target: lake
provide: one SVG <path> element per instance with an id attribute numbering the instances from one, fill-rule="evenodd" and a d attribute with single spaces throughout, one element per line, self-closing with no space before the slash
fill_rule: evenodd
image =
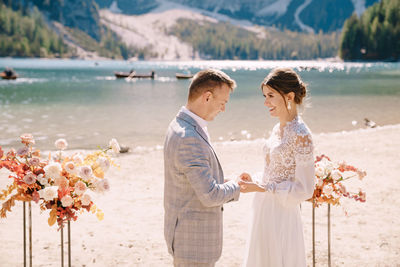
<path id="1" fill-rule="evenodd" d="M 308 85 L 310 94 L 303 112 L 303 119 L 314 133 L 345 131 L 364 127 L 364 118 L 368 118 L 379 125 L 400 124 L 400 63 L 349 63 L 321 61 L 241 61 L 135 62 L 106 60 L 102 61 L 82 60 L 17 59 L 3 58 L 0 61 L 0 71 L 7 66 L 13 68 L 21 77 L 14 81 L 0 80 L 0 147 L 19 147 L 19 135 L 26 132 L 32 133 L 37 141 L 37 146 L 43 149 L 52 149 L 54 141 L 59 138 L 66 138 L 71 149 L 95 149 L 99 146 L 105 146 L 111 137 L 115 137 L 120 143 L 133 147 L 158 148 L 163 145 L 165 132 L 169 123 L 181 106 L 185 104 L 190 80 L 176 80 L 175 72 L 189 71 L 193 73 L 205 68 L 219 68 L 236 80 L 238 86 L 232 95 L 225 112 L 219 115 L 208 127 L 213 142 L 219 141 L 253 139 L 266 137 L 278 119 L 269 117 L 268 111 L 263 105 L 264 100 L 260 88 L 260 83 L 273 67 L 293 67 Z M 153 69 L 157 75 L 155 79 L 133 79 L 129 81 L 115 78 L 113 71 L 128 71 L 133 69 L 138 73 L 148 73 Z"/>

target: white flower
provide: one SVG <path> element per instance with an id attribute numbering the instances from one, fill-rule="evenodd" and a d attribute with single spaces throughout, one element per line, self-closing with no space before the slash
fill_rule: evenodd
<path id="1" fill-rule="evenodd" d="M 82 195 L 86 190 L 87 189 L 86 184 L 81 181 L 79 181 L 75 184 L 74 189 L 75 193 L 78 195 Z"/>
<path id="2" fill-rule="evenodd" d="M 27 173 L 24 177 L 23 179 L 25 183 L 30 185 L 36 182 L 36 175 L 30 172 L 31 173 Z"/>
<path id="3" fill-rule="evenodd" d="M 322 179 L 318 179 L 317 184 L 318 187 L 322 187 L 323 185 L 323 180 Z"/>
<path id="4" fill-rule="evenodd" d="M 331 186 L 327 185 L 325 185 L 323 189 L 323 193 L 328 196 L 330 196 L 333 192 L 333 188 Z"/>
<path id="5" fill-rule="evenodd" d="M 109 169 L 110 165 L 110 161 L 105 157 L 99 157 L 96 162 L 98 163 L 100 167 L 103 171 L 104 172 L 105 172 Z"/>
<path id="6" fill-rule="evenodd" d="M 47 186 L 48 184 L 48 178 L 46 178 L 42 175 L 44 174 L 41 174 L 37 176 L 37 182 L 38 180 L 40 184 L 44 186 Z"/>
<path id="7" fill-rule="evenodd" d="M 91 201 L 91 199 L 90 195 L 86 194 L 84 194 L 81 198 L 82 205 L 85 206 L 89 205 Z"/>
<path id="8" fill-rule="evenodd" d="M 51 187 L 46 187 L 38 192 L 41 198 L 42 198 L 46 201 L 51 201 L 58 196 L 58 187 L 56 186 L 49 186 Z"/>
<path id="9" fill-rule="evenodd" d="M 65 166 L 65 170 L 70 174 L 75 174 L 77 173 L 77 169 L 74 163 L 75 162 L 70 161 L 66 163 Z"/>
<path id="10" fill-rule="evenodd" d="M 61 203 L 63 207 L 70 207 L 74 202 L 74 201 L 70 195 L 68 195 L 64 196 L 61 200 Z"/>
<path id="11" fill-rule="evenodd" d="M 84 163 L 83 162 L 84 160 L 82 155 L 81 154 L 77 154 L 73 156 L 73 161 L 78 164 Z"/>
<path id="12" fill-rule="evenodd" d="M 112 149 L 114 153 L 118 154 L 120 151 L 120 147 L 116 139 L 114 138 L 112 138 L 109 143 L 109 145 Z"/>
<path id="13" fill-rule="evenodd" d="M 324 171 L 323 167 L 317 165 L 316 169 L 315 170 L 315 174 L 319 177 L 324 177 L 325 175 L 325 169 Z"/>
<path id="14" fill-rule="evenodd" d="M 331 161 L 326 160 L 325 165 L 325 169 L 327 174 L 331 173 L 334 169 L 335 166 L 334 165 Z"/>
<path id="15" fill-rule="evenodd" d="M 90 166 L 81 166 L 79 169 L 79 176 L 84 179 L 86 180 L 91 178 L 93 174 L 93 172 Z"/>
<path id="16" fill-rule="evenodd" d="M 54 180 L 61 177 L 61 173 L 62 169 L 61 165 L 58 163 L 52 163 L 44 167 L 45 175 L 45 177 L 50 178 Z"/>
<path id="17" fill-rule="evenodd" d="M 342 173 L 341 172 L 337 170 L 333 170 L 331 174 L 331 175 L 334 180 L 338 180 L 342 177 Z"/>
<path id="18" fill-rule="evenodd" d="M 60 150 L 65 150 L 67 148 L 68 144 L 66 140 L 62 138 L 61 138 L 55 141 L 55 147 Z"/>

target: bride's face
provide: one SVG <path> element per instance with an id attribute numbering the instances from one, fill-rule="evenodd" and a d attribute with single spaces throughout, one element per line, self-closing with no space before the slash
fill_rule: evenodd
<path id="1" fill-rule="evenodd" d="M 262 90 L 265 98 L 264 106 L 268 107 L 271 116 L 276 117 L 280 117 L 286 114 L 287 112 L 286 104 L 283 97 L 282 96 L 279 92 L 267 85 L 264 85 Z"/>

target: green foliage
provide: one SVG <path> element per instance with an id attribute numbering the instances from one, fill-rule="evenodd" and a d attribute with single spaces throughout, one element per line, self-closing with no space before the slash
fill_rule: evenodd
<path id="1" fill-rule="evenodd" d="M 400 0 L 383 0 L 379 3 L 377 3 L 370 7 L 358 18 L 355 14 L 345 22 L 341 38 L 340 49 L 340 55 L 343 59 L 350 60 L 400 60 Z"/>
<path id="2" fill-rule="evenodd" d="M 265 38 L 260 37 L 256 33 L 234 26 L 229 23 L 213 23 L 204 21 L 200 23 L 187 19 L 180 19 L 169 32 L 182 40 L 191 44 L 196 52 L 197 51 L 203 56 L 215 59 L 247 59 L 251 60 L 264 59 L 307 59 L 333 57 L 337 55 L 339 40 L 337 33 L 325 34 L 310 34 L 294 32 L 287 30 L 284 31 L 270 30 L 265 29 Z"/>
<path id="3" fill-rule="evenodd" d="M 66 46 L 56 33 L 47 28 L 40 13 L 36 8 L 30 13 L 25 9 L 14 11 L 2 4 L 0 4 L 0 56 L 24 57 L 61 56 L 68 50 Z M 27 15 L 23 15 L 24 12 Z"/>

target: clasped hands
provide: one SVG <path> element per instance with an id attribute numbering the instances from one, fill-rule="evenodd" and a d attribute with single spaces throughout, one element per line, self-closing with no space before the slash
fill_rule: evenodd
<path id="1" fill-rule="evenodd" d="M 266 191 L 265 188 L 256 182 L 253 182 L 252 178 L 251 177 L 248 173 L 242 173 L 237 179 L 237 183 L 239 184 L 241 193 L 256 192 L 264 192 Z"/>

